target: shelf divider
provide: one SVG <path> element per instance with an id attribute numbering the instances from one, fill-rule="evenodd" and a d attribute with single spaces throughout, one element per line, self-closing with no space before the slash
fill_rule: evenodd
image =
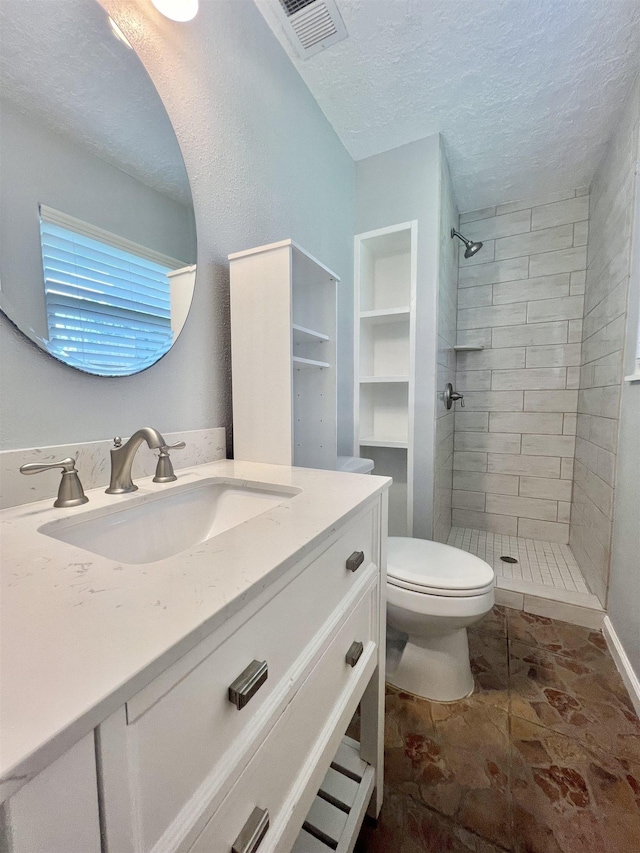
<path id="1" fill-rule="evenodd" d="M 327 362 L 304 358 L 297 356 L 293 356 L 292 359 L 294 369 L 328 368 L 332 366 Z"/>
<path id="2" fill-rule="evenodd" d="M 382 322 L 392 322 L 395 320 L 400 321 L 410 317 L 410 306 L 399 306 L 399 307 L 361 311 L 359 315 L 361 320 L 366 320 Z"/>
<path id="3" fill-rule="evenodd" d="M 383 437 L 368 436 L 359 438 L 359 446 L 379 447 L 383 447 L 404 449 L 408 449 L 408 441 L 405 439 L 399 439 Z"/>
<path id="4" fill-rule="evenodd" d="M 292 325 L 292 329 L 294 333 L 294 337 L 302 338 L 308 342 L 322 342 L 330 340 L 329 336 L 323 333 L 310 329 L 298 324 L 294 323 Z"/>
<path id="5" fill-rule="evenodd" d="M 364 376 L 359 379 L 360 384 L 370 384 L 375 383 L 379 384 L 400 383 L 409 383 L 409 376 Z"/>

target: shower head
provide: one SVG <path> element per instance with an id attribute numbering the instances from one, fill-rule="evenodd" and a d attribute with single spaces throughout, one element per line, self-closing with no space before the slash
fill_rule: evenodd
<path id="1" fill-rule="evenodd" d="M 451 230 L 451 238 L 457 236 L 464 244 L 466 248 L 465 250 L 464 257 L 468 259 L 477 253 L 482 248 L 483 244 L 482 242 L 473 242 L 467 239 L 453 228 Z"/>

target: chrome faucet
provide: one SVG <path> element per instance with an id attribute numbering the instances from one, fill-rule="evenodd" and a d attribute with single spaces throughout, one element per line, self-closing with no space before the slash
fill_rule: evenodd
<path id="1" fill-rule="evenodd" d="M 114 448 L 110 450 L 111 458 L 111 470 L 110 485 L 105 491 L 109 494 L 121 494 L 133 492 L 139 488 L 132 482 L 132 466 L 137 451 L 142 443 L 146 442 L 149 448 L 160 450 L 158 465 L 154 482 L 170 482 L 176 479 L 168 453 L 169 449 L 180 449 L 185 447 L 185 442 L 180 442 L 171 446 L 167 445 L 162 435 L 155 428 L 145 427 L 135 432 L 123 446 L 121 437 L 114 438 Z"/>

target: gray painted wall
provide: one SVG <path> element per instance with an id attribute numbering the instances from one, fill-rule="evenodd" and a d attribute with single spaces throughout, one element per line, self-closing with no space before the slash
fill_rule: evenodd
<path id="1" fill-rule="evenodd" d="M 356 162 L 356 203 L 355 232 L 360 233 L 411 220 L 418 219 L 416 342 L 414 480 L 414 536 L 431 539 L 433 528 L 434 449 L 435 432 L 435 392 L 437 333 L 437 294 L 439 233 L 440 139 L 438 134 Z"/>
<path id="2" fill-rule="evenodd" d="M 622 389 L 616 477 L 616 483 L 608 607 L 610 620 L 635 672 L 636 677 L 640 680 L 640 382 L 631 383 L 625 382 Z M 627 333 L 624 364 L 625 375 L 632 375 L 634 367 L 640 310 L 640 143 L 639 138 L 636 158 L 635 179 L 635 215 L 627 323 Z"/>
<path id="3" fill-rule="evenodd" d="M 0 318 L 0 362 L 2 389 L 0 404 L 1 445 L 4 449 L 99 439 L 117 434 L 127 435 L 146 423 L 168 432 L 231 424 L 231 400 L 227 253 L 290 237 L 340 274 L 338 350 L 339 372 L 340 450 L 352 448 L 351 412 L 353 307 L 352 302 L 354 164 L 251 0 L 219 0 L 202 4 L 195 22 L 180 25 L 164 18 L 149 5 L 127 0 L 103 0 L 103 4 L 132 42 L 155 83 L 176 130 L 192 186 L 198 233 L 198 275 L 193 308 L 184 330 L 173 349 L 154 367 L 133 377 L 110 379 L 88 376 L 54 361 L 17 333 L 4 317 Z"/>

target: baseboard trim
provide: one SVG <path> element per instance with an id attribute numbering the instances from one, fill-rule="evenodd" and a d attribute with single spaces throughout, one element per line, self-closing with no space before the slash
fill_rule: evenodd
<path id="1" fill-rule="evenodd" d="M 630 661 L 628 658 L 623 646 L 614 629 L 609 616 L 605 616 L 603 624 L 603 633 L 608 647 L 629 694 L 637 714 L 640 718 L 640 680 L 634 671 Z"/>

